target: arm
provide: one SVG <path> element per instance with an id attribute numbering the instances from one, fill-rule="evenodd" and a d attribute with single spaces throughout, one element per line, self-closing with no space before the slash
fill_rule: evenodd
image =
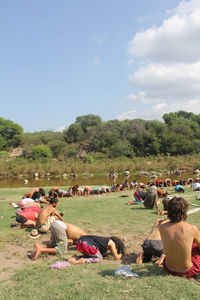
<path id="1" fill-rule="evenodd" d="M 122 254 L 118 254 L 117 251 L 116 247 L 114 242 L 110 239 L 108 243 L 108 249 L 111 250 L 112 254 L 116 260 L 120 260 L 120 259 L 122 256 Z"/>
<path id="2" fill-rule="evenodd" d="M 198 226 L 193 226 L 194 230 L 194 240 L 200 249 L 200 232 L 198 228 L 196 227 Z"/>
<path id="3" fill-rule="evenodd" d="M 155 199 L 155 206 L 157 210 L 159 210 L 158 203 L 157 199 Z"/>
<path id="4" fill-rule="evenodd" d="M 62 222 L 63 220 L 63 219 L 57 211 L 58 210 L 54 209 L 53 214 L 57 216 Z"/>

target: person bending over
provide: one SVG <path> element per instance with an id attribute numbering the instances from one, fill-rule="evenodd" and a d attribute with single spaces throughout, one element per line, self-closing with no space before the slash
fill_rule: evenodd
<path id="1" fill-rule="evenodd" d="M 50 227 L 51 235 L 50 243 L 49 247 L 46 246 L 42 244 L 36 243 L 33 249 L 31 254 L 31 258 L 32 260 L 36 260 L 41 254 L 46 253 L 52 254 L 63 253 L 63 254 L 67 252 L 68 247 L 68 243 L 70 240 L 74 242 L 82 236 L 87 234 L 84 230 L 79 227 L 69 223 L 65 223 L 59 220 L 58 220 L 54 222 L 53 222 Z"/>
<path id="2" fill-rule="evenodd" d="M 185 191 L 184 192 L 184 187 L 183 186 L 179 184 L 178 186 L 177 184 L 174 188 L 175 192 L 184 193 Z"/>
<path id="3" fill-rule="evenodd" d="M 187 219 L 188 204 L 186 200 L 179 197 L 175 197 L 169 201 L 168 206 L 168 216 L 169 220 L 159 225 L 159 228 L 166 256 L 163 260 L 163 268 L 167 273 L 175 276 L 179 276 L 187 278 L 192 278 L 200 273 L 200 232 L 198 228 L 194 225 L 189 224 L 184 221 Z"/>
<path id="4" fill-rule="evenodd" d="M 138 264 L 142 264 L 144 262 L 149 262 L 153 259 L 163 258 L 164 256 L 164 251 L 162 242 L 159 230 L 159 224 L 165 220 L 160 219 L 155 222 L 150 233 L 142 244 L 143 252 L 140 252 L 136 260 L 137 265 Z"/>
<path id="5" fill-rule="evenodd" d="M 130 201 L 129 200 L 128 205 L 137 204 L 143 204 L 144 200 L 146 196 L 146 192 L 142 190 L 138 189 L 134 192 L 134 198 L 135 200 Z"/>
<path id="6" fill-rule="evenodd" d="M 154 207 L 155 206 L 158 211 L 158 206 L 160 203 L 161 202 L 157 200 L 158 194 L 157 196 L 156 186 L 152 186 L 147 189 L 145 198 L 143 203 L 145 208 L 148 209 L 153 209 Z"/>
<path id="7" fill-rule="evenodd" d="M 42 188 L 37 188 L 33 189 L 29 191 L 26 192 L 22 197 L 22 199 L 28 198 L 32 198 L 32 197 L 34 193 L 35 192 L 39 192 L 40 194 L 40 196 L 44 197 L 45 195 L 45 190 Z"/>
<path id="8" fill-rule="evenodd" d="M 78 257 L 80 256 L 75 255 L 69 259 L 70 264 L 74 264 L 95 263 L 100 262 L 103 260 L 103 256 L 107 253 L 108 250 L 110 250 L 115 259 L 118 260 L 125 254 L 125 248 L 124 244 L 121 239 L 112 236 L 110 237 L 95 236 L 89 235 L 85 235 L 78 239 L 76 243 L 77 249 L 77 251 L 81 252 L 83 255 L 83 257 Z"/>

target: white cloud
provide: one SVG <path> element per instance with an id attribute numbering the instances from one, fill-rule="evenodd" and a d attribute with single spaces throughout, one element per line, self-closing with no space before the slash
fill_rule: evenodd
<path id="1" fill-rule="evenodd" d="M 200 113 L 200 102 L 196 100 L 191 100 L 190 102 L 176 103 L 166 103 L 162 102 L 155 105 L 150 108 L 149 107 L 145 109 L 136 111 L 131 111 L 125 112 L 121 114 L 117 117 L 119 120 L 129 119 L 133 119 L 138 118 L 146 120 L 158 120 L 163 121 L 162 117 L 165 113 L 176 112 L 180 110 L 189 111 L 187 112 L 192 112 L 195 114 Z"/>
<path id="2" fill-rule="evenodd" d="M 64 125 L 62 126 L 61 126 L 53 131 L 57 132 L 62 132 L 68 127 Z"/>
<path id="3" fill-rule="evenodd" d="M 99 57 L 95 57 L 93 60 L 94 65 L 99 66 L 102 62 L 100 58 Z"/>
<path id="4" fill-rule="evenodd" d="M 161 111 L 167 107 L 167 104 L 165 103 L 160 103 L 151 108 L 154 110 L 157 111 Z"/>
<path id="5" fill-rule="evenodd" d="M 136 116 L 137 112 L 133 110 L 134 111 L 130 111 L 122 113 L 122 114 L 117 117 L 119 120 L 130 119 L 136 118 Z"/>
<path id="6" fill-rule="evenodd" d="M 196 62 L 191 64 L 179 63 L 171 65 L 163 64 L 149 64 L 141 67 L 131 76 L 130 81 L 133 86 L 138 88 L 142 90 L 145 94 L 147 98 L 154 98 L 154 102 L 157 99 L 169 100 L 176 99 L 176 101 L 181 101 L 184 99 L 190 99 L 190 97 L 195 97 L 196 95 L 200 95 L 200 60 Z"/>
<path id="7" fill-rule="evenodd" d="M 200 32 L 200 1 L 194 0 L 186 3 L 182 2 L 176 10 L 174 10 L 175 14 L 169 18 L 163 21 L 163 24 L 159 27 L 154 26 L 146 30 L 147 31 L 138 32 L 133 39 L 129 44 L 129 53 L 137 57 L 145 57 L 148 61 L 161 62 L 160 61 L 168 63 L 181 62 L 191 62 L 195 61 L 199 59 L 200 39 L 199 40 Z"/>
<path id="8" fill-rule="evenodd" d="M 182 1 L 176 9 L 168 12 L 168 18 L 163 21 L 162 25 L 158 27 L 153 26 L 145 31 L 138 32 L 130 42 L 129 45 L 130 61 L 140 63 L 137 65 L 135 64 L 136 69 L 130 78 L 131 85 L 137 92 L 126 97 L 134 103 L 134 114 L 138 116 L 141 115 L 145 119 L 160 119 L 163 114 L 169 112 L 174 112 L 180 110 L 184 110 L 193 112 L 197 114 L 200 113 L 200 20 L 200 0 L 192 0 L 190 1 Z M 141 105 L 148 102 L 148 106 Z M 143 110 L 140 114 L 140 105 Z M 126 111 L 125 115 L 129 115 Z"/>
<path id="9" fill-rule="evenodd" d="M 152 101 L 152 99 L 146 97 L 146 96 L 145 92 L 142 91 L 137 94 L 130 94 L 126 97 L 133 103 L 148 103 Z"/>

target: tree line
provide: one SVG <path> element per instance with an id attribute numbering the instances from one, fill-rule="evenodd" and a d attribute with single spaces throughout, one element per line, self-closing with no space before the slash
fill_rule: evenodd
<path id="1" fill-rule="evenodd" d="M 173 156 L 189 154 L 195 154 L 200 152 L 200 114 L 196 114 L 189 112 L 179 111 L 174 113 L 167 113 L 163 115 L 163 122 L 156 120 L 150 120 L 136 119 L 119 121 L 115 120 L 104 121 L 97 115 L 90 114 L 77 117 L 74 123 L 72 124 L 62 132 L 45 131 L 30 133 L 24 133 L 23 128 L 19 125 L 11 121 L 0 118 L 0 155 L 3 156 L 12 149 L 19 146 L 23 146 L 23 157 L 28 159 L 39 160 L 52 158 L 63 159 L 70 157 L 82 158 L 89 162 L 96 158 L 102 158 L 104 157 L 115 158 L 123 156 L 130 158 L 135 157 L 144 157 L 152 155 L 169 155 Z"/>

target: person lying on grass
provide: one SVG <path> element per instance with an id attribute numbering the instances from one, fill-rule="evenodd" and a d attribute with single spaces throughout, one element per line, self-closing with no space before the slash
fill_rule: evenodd
<path id="1" fill-rule="evenodd" d="M 144 262 L 149 262 L 153 260 L 155 261 L 155 264 L 160 257 L 164 257 L 164 251 L 162 242 L 159 230 L 159 224 L 161 224 L 164 220 L 162 219 L 158 219 L 154 224 L 150 233 L 147 237 L 142 245 L 143 251 L 144 252 L 140 252 L 136 260 L 137 265 L 138 264 L 142 264 Z"/>
<path id="2" fill-rule="evenodd" d="M 77 251 L 82 253 L 84 255 L 80 257 L 76 255 L 72 256 L 69 260 L 70 264 L 74 264 L 95 263 L 100 262 L 103 260 L 103 256 L 110 250 L 112 254 L 116 260 L 120 260 L 123 254 L 124 256 L 125 252 L 125 248 L 124 244 L 120 238 L 112 236 L 111 237 L 107 237 L 88 235 L 84 235 L 78 239 L 76 243 Z"/>
<path id="3" fill-rule="evenodd" d="M 36 221 L 38 217 L 38 215 L 41 209 L 40 207 L 26 207 L 28 208 L 24 208 L 23 210 L 19 208 L 16 212 L 16 222 L 21 223 L 21 228 L 28 227 L 35 227 L 36 225 Z"/>
<path id="4" fill-rule="evenodd" d="M 44 207 L 43 207 L 38 216 L 37 221 L 36 223 L 39 231 L 42 232 L 47 232 L 50 228 L 51 224 L 58 219 L 61 219 L 59 220 L 63 221 L 63 219 L 61 215 L 57 212 L 56 207 L 59 201 L 57 198 L 52 198 L 51 200 L 50 198 L 49 204 L 48 204 Z"/>
<path id="5" fill-rule="evenodd" d="M 36 260 L 40 255 L 44 253 L 53 254 L 61 253 L 63 254 L 67 252 L 68 246 L 68 242 L 74 242 L 82 236 L 87 234 L 84 230 L 79 227 L 69 223 L 65 223 L 59 220 L 57 220 L 51 224 L 50 230 L 51 232 L 51 236 L 49 246 L 48 248 L 47 246 L 42 244 L 36 243 L 33 249 L 31 254 L 31 258 L 32 260 Z"/>
<path id="6" fill-rule="evenodd" d="M 167 273 L 175 276 L 179 276 L 187 278 L 192 278 L 200 273 L 200 232 L 198 228 L 194 225 L 189 224 L 184 221 L 187 219 L 188 204 L 186 200 L 180 197 L 175 197 L 169 201 L 168 206 L 168 220 L 160 224 L 159 228 L 166 256 L 161 259 L 159 263 L 162 264 L 163 262 L 163 268 Z"/>

